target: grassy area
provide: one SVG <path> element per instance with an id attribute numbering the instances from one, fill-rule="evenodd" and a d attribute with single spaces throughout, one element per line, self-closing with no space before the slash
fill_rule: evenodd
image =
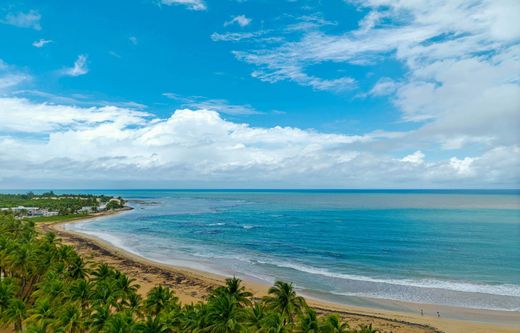
<path id="1" fill-rule="evenodd" d="M 26 218 L 24 219 L 29 220 L 35 222 L 59 222 L 67 220 L 81 218 L 86 217 L 89 215 L 87 214 L 71 214 L 67 215 L 47 216 L 40 216 L 36 217 Z"/>

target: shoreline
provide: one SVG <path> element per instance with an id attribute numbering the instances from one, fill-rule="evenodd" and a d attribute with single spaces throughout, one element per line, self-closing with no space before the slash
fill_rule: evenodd
<path id="1" fill-rule="evenodd" d="M 337 304 L 312 298 L 306 296 L 308 304 L 321 313 L 336 313 L 347 319 L 353 328 L 362 323 L 366 324 L 370 323 L 383 331 L 387 331 L 407 333 L 418 332 L 476 332 L 493 332 L 502 333 L 517 332 L 520 328 L 520 312 L 508 312 L 457 308 L 453 307 L 380 300 L 375 300 L 376 303 L 398 306 L 410 310 L 387 310 Z M 129 252 L 93 235 L 64 229 L 64 225 L 112 215 L 132 210 L 131 206 L 118 210 L 94 214 L 57 222 L 41 222 L 37 224 L 39 230 L 46 232 L 53 231 L 67 244 L 73 245 L 82 256 L 89 261 L 106 262 L 137 280 L 141 286 L 140 293 L 145 294 L 156 284 L 166 285 L 174 290 L 182 303 L 199 302 L 212 290 L 223 283 L 225 276 L 190 268 L 181 267 L 157 262 Z M 270 285 L 245 279 L 243 284 L 257 297 L 261 297 L 266 294 Z M 436 318 L 435 313 L 440 310 L 444 314 L 458 313 L 461 318 L 454 319 L 442 318 Z M 425 316 L 414 313 L 414 309 L 425 309 Z"/>

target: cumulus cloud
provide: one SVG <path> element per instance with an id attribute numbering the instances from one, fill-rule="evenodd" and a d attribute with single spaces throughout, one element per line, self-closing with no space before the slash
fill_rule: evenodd
<path id="1" fill-rule="evenodd" d="M 187 7 L 188 9 L 198 11 L 205 10 L 208 8 L 203 0 L 160 0 L 160 3 L 166 5 L 170 6 L 171 5 L 182 5 Z"/>
<path id="2" fill-rule="evenodd" d="M 0 98 L 0 142 L 2 149 L 0 168 L 4 185 L 22 176 L 27 181 L 38 182 L 44 174 L 45 180 L 60 183 L 71 181 L 84 184 L 94 181 L 124 182 L 130 179 L 134 182 L 156 182 L 168 186 L 179 184 L 209 186 L 274 187 L 312 186 L 317 187 L 380 187 L 451 186 L 492 186 L 516 179 L 507 186 L 516 186 L 518 178 L 517 164 L 520 150 L 517 146 L 497 147 L 479 156 L 454 156 L 446 160 L 430 161 L 419 151 L 400 159 L 387 154 L 381 154 L 370 147 L 387 135 L 351 135 L 326 133 L 289 127 L 257 127 L 225 120 L 217 111 L 179 109 L 166 118 L 159 118 L 145 112 L 111 106 L 86 108 L 33 102 L 22 98 Z M 18 133 L 31 133 L 35 135 L 22 136 Z"/>
<path id="3" fill-rule="evenodd" d="M 45 46 L 47 44 L 52 43 L 52 40 L 39 39 L 39 40 L 33 42 L 32 45 L 37 48 L 41 48 Z"/>
<path id="4" fill-rule="evenodd" d="M 425 155 L 420 151 L 417 151 L 413 153 L 402 158 L 401 161 L 413 164 L 420 164 L 424 163 L 424 159 Z"/>
<path id="5" fill-rule="evenodd" d="M 29 28 L 37 30 L 41 30 L 40 19 L 41 21 L 41 16 L 38 11 L 32 10 L 26 12 L 8 13 L 0 22 L 5 24 L 12 25 L 18 27 L 25 28 Z"/>
<path id="6" fill-rule="evenodd" d="M 151 116 L 147 113 L 113 106 L 82 108 L 73 106 L 43 103 L 37 104 L 23 98 L 10 97 L 12 98 L 0 98 L 0 132 L 50 133 L 62 129 L 74 130 L 108 122 L 123 126 L 142 124 L 144 117 Z"/>
<path id="7" fill-rule="evenodd" d="M 239 15 L 234 17 L 230 20 L 225 22 L 223 26 L 227 26 L 235 24 L 239 25 L 240 27 L 244 27 L 248 25 L 252 22 L 252 19 L 247 17 L 244 15 Z"/>
<path id="8" fill-rule="evenodd" d="M 87 60 L 87 56 L 85 55 L 79 55 L 75 62 L 74 63 L 73 67 L 64 69 L 62 72 L 63 75 L 72 76 L 74 77 L 84 75 L 88 73 Z"/>

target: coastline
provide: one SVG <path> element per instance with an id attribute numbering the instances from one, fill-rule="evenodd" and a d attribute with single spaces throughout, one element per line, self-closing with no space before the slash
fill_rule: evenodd
<path id="1" fill-rule="evenodd" d="M 105 262 L 110 264 L 134 278 L 141 287 L 140 292 L 146 294 L 155 284 L 161 284 L 172 288 L 183 304 L 200 301 L 212 290 L 223 283 L 225 277 L 220 275 L 189 268 L 180 267 L 156 262 L 126 251 L 94 236 L 65 229 L 63 225 L 112 215 L 131 210 L 131 206 L 118 210 L 94 214 L 57 222 L 42 222 L 37 224 L 39 230 L 46 232 L 53 231 L 66 243 L 74 246 L 81 255 L 89 261 Z M 398 302 L 385 302 L 377 300 L 379 302 L 407 307 L 411 310 L 421 308 L 425 310 L 425 315 L 421 316 L 412 312 L 382 310 L 375 308 L 368 308 L 336 304 L 307 297 L 308 304 L 322 313 L 337 313 L 348 320 L 352 327 L 362 324 L 370 323 L 383 331 L 391 331 L 395 333 L 430 332 L 493 332 L 502 333 L 517 332 L 520 328 L 520 313 L 516 312 L 511 313 L 499 311 L 478 310 Z M 250 280 L 244 280 L 244 284 L 257 298 L 265 295 L 270 285 Z M 459 312 L 461 319 L 436 318 L 435 313 L 439 311 L 443 313 Z"/>

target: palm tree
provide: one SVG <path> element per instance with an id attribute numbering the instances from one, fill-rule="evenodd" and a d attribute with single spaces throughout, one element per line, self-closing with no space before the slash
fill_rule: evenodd
<path id="1" fill-rule="evenodd" d="M 15 288 L 16 288 L 12 280 L 10 279 L 2 279 L 4 280 L 0 280 L 0 313 L 8 308 L 10 303 L 11 299 L 13 299 L 15 295 Z"/>
<path id="2" fill-rule="evenodd" d="M 132 333 L 137 331 L 136 326 L 131 314 L 125 311 L 123 312 L 119 312 L 109 317 L 101 331 L 103 333 Z"/>
<path id="3" fill-rule="evenodd" d="M 87 271 L 84 263 L 82 259 L 78 254 L 71 256 L 68 261 L 68 268 L 67 266 L 68 275 L 73 279 L 85 278 L 87 274 Z"/>
<path id="4" fill-rule="evenodd" d="M 201 303 L 195 304 L 190 304 L 183 307 L 179 320 L 180 319 L 181 324 L 182 332 L 198 332 L 202 330 L 206 326 L 206 322 L 208 310 L 208 305 Z"/>
<path id="5" fill-rule="evenodd" d="M 178 299 L 170 289 L 159 285 L 151 289 L 146 298 L 144 302 L 145 308 L 150 312 L 152 316 L 157 316 L 163 309 L 167 309 L 173 306 L 178 306 L 177 303 Z"/>
<path id="6" fill-rule="evenodd" d="M 26 304 L 18 298 L 12 298 L 9 303 L 8 307 L 4 312 L 4 321 L 7 325 L 12 324 L 14 325 L 14 332 L 21 332 L 23 329 L 23 321 L 25 320 L 27 313 L 26 308 Z"/>
<path id="7" fill-rule="evenodd" d="M 93 280 L 97 282 L 98 281 L 102 281 L 114 275 L 114 271 L 109 265 L 105 263 L 100 263 L 97 267 L 91 274 L 94 278 Z"/>
<path id="8" fill-rule="evenodd" d="M 206 319 L 209 325 L 203 330 L 205 331 L 215 333 L 236 333 L 241 332 L 243 328 L 242 323 L 245 318 L 245 314 L 244 310 L 233 296 L 229 295 L 222 295 L 212 298 L 208 304 L 208 311 Z"/>
<path id="9" fill-rule="evenodd" d="M 90 316 L 89 323 L 89 327 L 92 332 L 100 332 L 103 328 L 104 327 L 106 322 L 109 318 L 111 313 L 110 309 L 110 305 L 104 304 L 100 305 L 98 305 L 94 307 L 93 311 Z"/>
<path id="10" fill-rule="evenodd" d="M 265 319 L 267 315 L 265 307 L 265 305 L 261 303 L 255 303 L 252 307 L 248 308 L 247 317 L 247 323 L 250 328 L 254 331 L 258 331 L 262 328 L 262 324 Z"/>
<path id="11" fill-rule="evenodd" d="M 26 244 L 22 243 L 23 244 L 17 244 L 12 250 L 8 258 L 8 264 L 9 268 L 13 275 L 21 279 L 21 287 L 18 293 L 21 295 L 25 289 L 26 284 L 27 280 L 27 275 L 31 267 L 30 259 L 32 254 L 32 248 Z"/>
<path id="12" fill-rule="evenodd" d="M 321 331 L 325 333 L 348 333 L 349 331 L 349 326 L 347 321 L 341 321 L 340 317 L 336 314 L 332 314 L 324 317 L 321 322 Z"/>
<path id="13" fill-rule="evenodd" d="M 265 296 L 264 300 L 268 307 L 280 313 L 284 318 L 284 325 L 288 323 L 292 324 L 294 321 L 294 316 L 302 313 L 303 309 L 307 307 L 306 303 L 303 297 L 297 295 L 293 287 L 292 283 L 287 283 L 280 281 L 276 281 L 273 287 L 271 287 L 268 291 L 269 296 Z"/>
<path id="14" fill-rule="evenodd" d="M 373 328 L 372 325 L 372 324 L 365 325 L 367 324 L 361 324 L 357 330 L 356 329 L 355 333 L 379 333 L 380 331 L 376 329 Z"/>
<path id="15" fill-rule="evenodd" d="M 24 333 L 48 333 L 47 326 L 42 324 L 29 324 L 24 331 Z"/>
<path id="16" fill-rule="evenodd" d="M 169 331 L 167 326 L 160 316 L 147 316 L 145 321 L 137 324 L 136 327 L 137 332 L 142 333 L 164 333 Z"/>
<path id="17" fill-rule="evenodd" d="M 299 325 L 297 332 L 302 333 L 318 333 L 320 332 L 319 327 L 319 325 L 317 316 L 316 311 L 310 308 L 308 308 L 305 314 L 300 318 Z"/>
<path id="18" fill-rule="evenodd" d="M 259 332 L 264 333 L 288 333 L 290 332 L 288 328 L 285 323 L 285 319 L 280 313 L 276 312 L 270 312 L 265 318 L 262 322 L 262 326 Z"/>
<path id="19" fill-rule="evenodd" d="M 124 307 L 129 305 L 129 301 L 131 296 L 135 295 L 140 286 L 134 283 L 135 279 L 129 277 L 117 271 L 114 282 L 114 286 L 115 294 L 119 300 L 118 305 L 120 309 Z"/>
<path id="20" fill-rule="evenodd" d="M 222 294 L 226 294 L 232 296 L 236 300 L 239 305 L 243 307 L 251 305 L 251 301 L 250 298 L 254 295 L 250 292 L 246 291 L 245 287 L 241 285 L 241 279 L 234 277 L 232 278 L 226 279 L 226 285 L 218 288 L 217 288 L 213 294 L 216 298 L 217 297 Z"/>
<path id="21" fill-rule="evenodd" d="M 78 306 L 72 303 L 69 303 L 61 307 L 62 311 L 60 313 L 56 321 L 53 325 L 56 330 L 61 330 L 65 332 L 74 333 L 78 333 L 84 331 L 86 325 L 80 309 Z"/>
<path id="22" fill-rule="evenodd" d="M 84 279 L 78 279 L 72 283 L 69 289 L 68 298 L 70 301 L 79 303 L 82 310 L 88 307 L 92 293 L 92 288 L 91 283 Z"/>
<path id="23" fill-rule="evenodd" d="M 27 319 L 28 322 L 33 323 L 33 329 L 40 328 L 45 328 L 51 323 L 52 323 L 55 318 L 55 309 L 52 307 L 50 299 L 47 297 L 43 298 L 39 298 L 36 302 L 33 308 L 28 311 L 29 316 Z"/>

